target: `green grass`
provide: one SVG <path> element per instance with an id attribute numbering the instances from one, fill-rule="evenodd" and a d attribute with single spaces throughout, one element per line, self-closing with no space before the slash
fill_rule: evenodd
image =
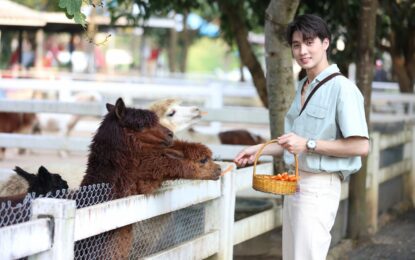
<path id="1" fill-rule="evenodd" d="M 239 60 L 237 56 L 234 51 L 230 52 L 229 48 L 225 42 L 219 39 L 211 39 L 206 37 L 200 39 L 191 46 L 188 53 L 188 64 L 187 69 L 190 73 L 194 72 L 201 73 L 211 73 L 215 71 L 215 69 L 219 68 L 224 71 L 229 71 L 233 69 L 238 68 L 239 64 Z"/>

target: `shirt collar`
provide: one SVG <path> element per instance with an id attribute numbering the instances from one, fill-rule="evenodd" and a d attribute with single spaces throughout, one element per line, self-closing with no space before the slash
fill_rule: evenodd
<path id="1" fill-rule="evenodd" d="M 311 91 L 312 88 L 321 81 L 325 78 L 331 74 L 337 72 L 341 72 L 336 64 L 332 64 L 317 75 L 313 81 L 308 84 L 310 84 L 309 89 L 307 92 Z M 302 89 L 302 87 L 307 79 L 307 76 L 300 81 L 299 88 Z M 301 91 L 300 92 L 301 94 Z"/>
<path id="2" fill-rule="evenodd" d="M 317 75 L 315 79 L 317 83 L 318 82 L 319 82 L 331 74 L 338 72 L 341 72 L 336 64 L 332 64 Z"/>

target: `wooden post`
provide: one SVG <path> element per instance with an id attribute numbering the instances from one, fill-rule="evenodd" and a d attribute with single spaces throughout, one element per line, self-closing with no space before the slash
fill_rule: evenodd
<path id="1" fill-rule="evenodd" d="M 221 196 L 219 204 L 219 219 L 218 226 L 220 233 L 219 244 L 219 251 L 217 255 L 217 259 L 224 260 L 233 258 L 233 246 L 234 224 L 235 202 L 236 196 L 235 183 L 235 179 L 234 177 L 235 173 L 236 165 L 233 164 L 233 170 L 225 175 L 221 178 Z M 225 165 L 221 165 L 224 170 L 226 167 Z"/>
<path id="2" fill-rule="evenodd" d="M 377 131 L 371 134 L 371 150 L 368 159 L 369 160 L 368 175 L 366 181 L 367 194 L 366 198 L 367 208 L 367 218 L 368 230 L 369 234 L 376 234 L 378 227 L 378 199 L 379 181 L 378 177 L 379 169 L 380 148 L 379 145 L 380 139 L 380 135 Z"/>
<path id="3" fill-rule="evenodd" d="M 403 153 L 403 162 L 405 162 L 405 167 L 409 162 L 409 169 L 407 169 L 402 176 L 403 180 L 403 191 L 404 196 L 403 201 L 404 205 L 408 205 L 406 203 L 413 205 L 413 192 L 414 188 L 413 181 L 413 177 L 414 155 L 413 151 L 414 147 L 414 127 L 411 125 L 405 124 L 404 134 Z"/>
<path id="4" fill-rule="evenodd" d="M 43 69 L 43 61 L 44 53 L 43 49 L 44 41 L 44 33 L 43 29 L 38 29 L 36 32 L 36 54 L 35 67 L 37 71 Z"/>
<path id="5" fill-rule="evenodd" d="M 52 242 L 52 248 L 44 252 L 34 255 L 29 258 L 31 260 L 55 259 L 64 260 L 70 260 L 74 259 L 74 228 L 76 205 L 74 200 L 70 200 L 46 198 L 41 198 L 33 200 L 32 211 L 32 219 L 46 218 L 51 218 L 51 223 L 53 223 Z"/>
<path id="6" fill-rule="evenodd" d="M 409 179 L 410 181 L 410 185 L 409 185 L 412 203 L 412 204 L 415 208 L 415 126 L 412 126 L 412 133 L 411 148 L 412 152 L 411 157 L 411 170 Z"/>

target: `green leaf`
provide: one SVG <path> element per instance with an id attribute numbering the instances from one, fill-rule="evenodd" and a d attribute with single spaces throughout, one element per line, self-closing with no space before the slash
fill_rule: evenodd
<path id="1" fill-rule="evenodd" d="M 86 27 L 86 17 L 81 11 L 82 0 L 59 0 L 59 7 L 65 10 L 65 13 L 68 18 L 73 19 L 77 23 L 84 27 Z"/>
<path id="2" fill-rule="evenodd" d="M 79 24 L 83 27 L 85 28 L 86 26 L 86 16 L 82 13 L 77 13 L 79 14 L 75 14 L 74 17 L 75 22 Z"/>
<path id="3" fill-rule="evenodd" d="M 59 0 L 59 7 L 66 10 L 64 11 L 70 15 L 74 16 L 81 13 L 81 10 L 82 0 Z"/>

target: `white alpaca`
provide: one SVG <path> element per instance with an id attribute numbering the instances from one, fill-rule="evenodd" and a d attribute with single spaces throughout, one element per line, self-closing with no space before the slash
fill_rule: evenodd
<path id="1" fill-rule="evenodd" d="M 182 130 L 199 121 L 202 115 L 201 110 L 195 106 L 181 106 L 179 100 L 171 99 L 165 99 L 156 101 L 149 105 L 149 109 L 153 111 L 157 114 L 162 125 L 168 128 L 176 134 L 178 131 Z M 68 182 L 69 188 L 75 188 L 79 187 L 85 173 L 85 164 L 79 165 L 71 165 L 51 164 L 46 167 L 52 172 L 60 173 L 61 177 Z M 27 192 L 28 186 L 26 180 L 17 175 L 12 175 L 5 181 L 0 184 L 0 196 L 13 195 Z M 37 170 L 38 165 L 31 167 L 24 167 L 28 172 Z"/>
<path id="2" fill-rule="evenodd" d="M 156 113 L 159 118 L 161 124 L 169 129 L 176 134 L 176 133 L 185 129 L 199 121 L 201 119 L 202 113 L 200 109 L 196 106 L 181 106 L 181 101 L 174 99 L 164 99 L 151 103 L 148 107 L 148 109 Z"/>

